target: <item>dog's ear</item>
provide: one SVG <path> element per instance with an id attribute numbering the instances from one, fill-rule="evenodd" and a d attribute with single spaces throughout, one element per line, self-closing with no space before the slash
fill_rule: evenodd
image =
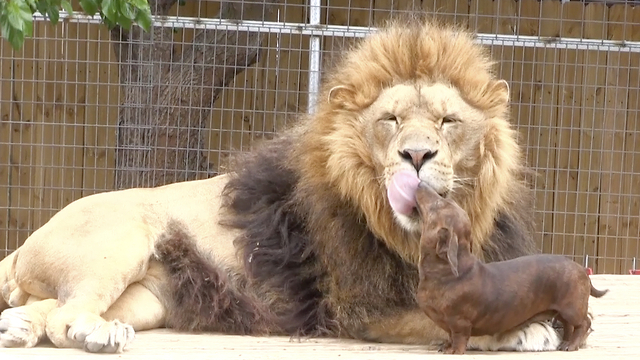
<path id="1" fill-rule="evenodd" d="M 457 277 L 459 275 L 458 270 L 458 239 L 456 233 L 448 229 L 442 228 L 438 233 L 439 238 L 436 249 L 437 254 L 441 259 L 446 260 L 449 264 L 451 268 L 452 273 Z"/>

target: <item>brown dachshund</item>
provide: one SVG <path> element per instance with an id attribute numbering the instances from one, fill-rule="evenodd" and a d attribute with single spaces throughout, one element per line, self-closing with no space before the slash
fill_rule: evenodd
<path id="1" fill-rule="evenodd" d="M 564 325 L 564 336 L 558 350 L 576 351 L 588 335 L 591 323 L 588 313 L 588 296 L 601 297 L 609 290 L 596 291 L 582 266 L 561 255 L 537 255 L 525 256 L 506 261 L 483 263 L 471 253 L 470 220 L 466 212 L 450 199 L 444 199 L 422 182 L 416 193 L 417 206 L 423 220 L 421 243 L 421 255 L 419 267 L 420 281 L 417 296 L 418 305 L 437 325 L 449 333 L 450 339 L 441 350 L 450 354 L 464 354 L 470 336 L 493 335 L 518 327 L 531 321 L 555 317 Z"/>

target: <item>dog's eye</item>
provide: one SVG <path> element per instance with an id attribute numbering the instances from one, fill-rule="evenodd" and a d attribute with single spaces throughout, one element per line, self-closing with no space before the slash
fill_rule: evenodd
<path id="1" fill-rule="evenodd" d="M 392 122 L 397 124 L 398 123 L 398 119 L 396 115 L 388 113 L 389 114 L 386 114 L 379 120 L 384 121 Z"/>

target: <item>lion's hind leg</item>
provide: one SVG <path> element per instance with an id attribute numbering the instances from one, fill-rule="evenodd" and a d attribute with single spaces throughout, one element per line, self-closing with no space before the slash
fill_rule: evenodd
<path id="1" fill-rule="evenodd" d="M 60 305 L 49 313 L 46 323 L 46 334 L 55 346 L 63 348 L 82 348 L 90 352 L 120 352 L 134 339 L 134 330 L 132 326 L 116 319 L 107 321 L 102 316 L 122 295 L 131 283 L 135 282 L 139 276 L 136 269 L 140 267 L 139 260 L 128 263 L 121 261 L 115 267 L 93 268 L 82 280 L 74 285 L 72 290 L 60 301 Z"/>
<path id="2" fill-rule="evenodd" d="M 91 338 L 84 335 L 84 347 L 91 351 L 114 352 L 118 351 L 118 346 L 123 346 L 133 339 L 134 333 L 131 328 L 136 331 L 161 327 L 164 322 L 165 310 L 160 300 L 142 284 L 149 281 L 144 281 L 130 285 L 118 299 L 100 319 L 93 318 L 94 323 L 112 325 L 108 326 L 102 326 L 103 333 L 96 332 Z M 42 300 L 31 296 L 26 305 L 5 310 L 0 316 L 0 347 L 34 347 L 46 336 L 46 323 L 49 313 L 57 307 L 57 300 L 53 299 Z M 87 322 L 90 318 L 85 318 L 83 322 L 77 321 L 74 325 L 74 329 L 70 329 L 71 337 L 82 338 L 77 332 L 88 329 Z M 107 329 L 110 334 L 104 334 Z"/>
<path id="3" fill-rule="evenodd" d="M 49 313 L 46 322 L 46 335 L 55 346 L 65 348 L 82 348 L 90 352 L 120 352 L 134 339 L 134 330 L 132 326 L 116 319 L 107 321 L 102 316 L 123 294 L 130 285 L 139 281 L 145 277 L 154 250 L 149 242 L 149 234 L 145 228 L 133 225 L 94 233 L 89 240 L 90 246 L 82 244 L 74 251 L 66 247 L 63 254 L 59 254 L 59 260 L 66 261 L 67 265 L 57 279 L 58 283 L 57 290 L 58 306 Z M 74 255 L 72 263 L 66 259 Z M 22 267 L 28 267 L 29 263 L 23 263 Z M 39 259 L 30 259 L 31 264 Z"/>
<path id="4" fill-rule="evenodd" d="M 124 293 L 114 279 L 100 281 L 105 274 L 92 273 L 92 278 L 77 285 L 71 294 L 62 301 L 60 306 L 53 309 L 48 315 L 46 322 L 46 334 L 55 346 L 62 348 L 82 348 L 90 352 L 120 352 L 134 339 L 134 330 L 132 326 L 117 320 L 106 321 L 101 315 Z"/>
<path id="5" fill-rule="evenodd" d="M 59 347 L 81 347 L 90 352 L 104 352 L 109 353 L 122 352 L 128 343 L 133 341 L 135 333 L 132 326 L 117 320 L 107 321 L 90 309 L 86 308 L 78 311 L 78 306 L 85 303 L 86 299 L 79 299 L 76 301 L 70 302 L 59 308 L 54 309 L 47 320 L 47 335 L 54 344 Z"/>

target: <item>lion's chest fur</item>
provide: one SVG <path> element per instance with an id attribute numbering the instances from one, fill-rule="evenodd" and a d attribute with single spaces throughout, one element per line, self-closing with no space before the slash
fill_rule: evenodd
<path id="1" fill-rule="evenodd" d="M 377 239 L 360 219 L 354 216 L 337 197 L 312 189 L 307 193 L 296 172 L 286 165 L 284 157 L 272 155 L 285 153 L 291 144 L 286 138 L 269 142 L 265 149 L 247 155 L 236 175 L 230 179 L 225 190 L 229 197 L 226 204 L 232 215 L 226 222 L 242 231 L 242 235 L 236 239 L 236 247 L 240 249 L 248 277 L 256 281 L 269 292 L 268 301 L 277 305 L 285 332 L 311 334 L 354 330 L 363 322 L 372 320 L 400 307 L 415 307 L 414 296 L 418 280 L 417 268 L 408 263 Z M 316 198 L 319 194 L 325 197 L 320 201 Z"/>

